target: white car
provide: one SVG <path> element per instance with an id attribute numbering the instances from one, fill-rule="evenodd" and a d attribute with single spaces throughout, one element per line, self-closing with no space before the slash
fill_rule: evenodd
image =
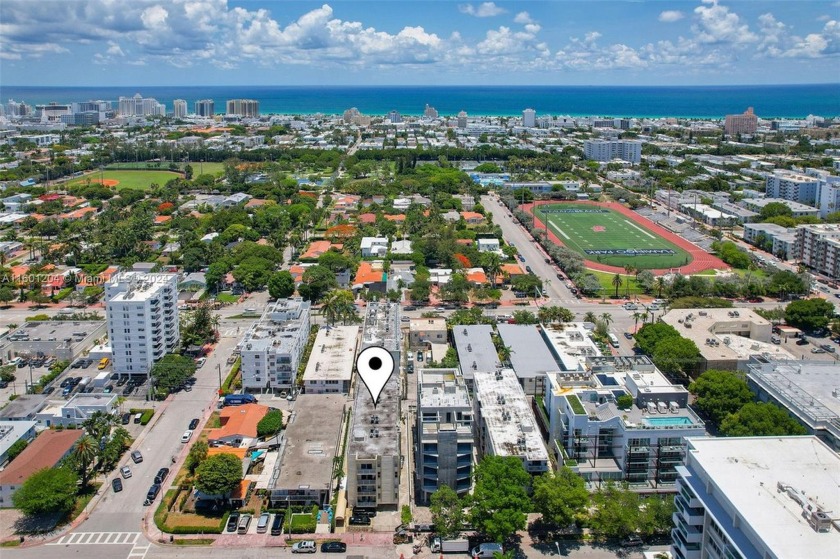
<path id="1" fill-rule="evenodd" d="M 206 357 L 201 357 L 197 360 L 196 361 L 196 367 L 197 369 L 203 367 L 206 362 Z"/>
<path id="2" fill-rule="evenodd" d="M 316 544 L 314 540 L 304 540 L 293 544 L 291 551 L 293 553 L 315 553 L 317 549 Z"/>
<path id="3" fill-rule="evenodd" d="M 125 479 L 132 477 L 132 472 L 129 466 L 123 466 L 120 470 L 122 477 Z"/>
<path id="4" fill-rule="evenodd" d="M 185 431 L 181 438 L 181 443 L 185 443 L 189 442 L 193 434 L 193 430 L 189 430 Z"/>

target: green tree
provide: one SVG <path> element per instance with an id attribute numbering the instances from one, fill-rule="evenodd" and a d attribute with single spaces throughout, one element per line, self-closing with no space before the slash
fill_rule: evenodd
<path id="1" fill-rule="evenodd" d="M 663 322 L 656 322 L 658 323 L 644 324 L 635 335 L 636 343 L 642 352 L 652 356 L 658 344 L 662 341 L 669 338 L 680 337 L 679 332 L 673 327 Z"/>
<path id="2" fill-rule="evenodd" d="M 167 395 L 182 386 L 195 372 L 196 369 L 194 360 L 188 357 L 176 354 L 167 354 L 152 366 L 151 375 L 154 381 L 156 392 L 161 395 Z"/>
<path id="3" fill-rule="evenodd" d="M 414 283 L 411 286 L 411 298 L 412 302 L 423 302 L 428 301 L 431 291 L 431 285 L 429 281 L 425 279 L 416 279 Z"/>
<path id="4" fill-rule="evenodd" d="M 124 453 L 130 446 L 132 438 L 126 429 L 121 426 L 117 426 L 110 435 L 110 437 L 100 449 L 98 468 L 103 473 L 112 471 L 117 465 Z"/>
<path id="5" fill-rule="evenodd" d="M 446 485 L 440 485 L 438 489 L 431 495 L 430 502 L 430 510 L 435 530 L 443 539 L 457 537 L 461 532 L 464 516 L 463 503 L 455 491 Z"/>
<path id="6" fill-rule="evenodd" d="M 208 301 L 204 301 L 192 311 L 187 313 L 182 314 L 180 327 L 181 341 L 182 348 L 186 348 L 192 345 L 202 345 L 216 339 L 218 327 L 220 323 L 219 315 L 213 313 L 211 305 Z"/>
<path id="7" fill-rule="evenodd" d="M 618 298 L 619 294 L 618 295 L 619 289 L 623 284 L 622 276 L 618 273 L 616 273 L 613 278 L 612 277 L 611 283 L 615 288 L 615 298 Z"/>
<path id="8" fill-rule="evenodd" d="M 352 292 L 348 290 L 333 290 L 324 297 L 321 312 L 329 324 L 333 324 L 339 320 L 346 324 L 348 322 L 357 322 L 359 319 L 355 305 L 354 297 Z"/>
<path id="9" fill-rule="evenodd" d="M 468 301 L 468 297 L 470 289 L 470 285 L 465 274 L 460 272 L 452 274 L 449 281 L 442 287 L 441 292 L 443 299 L 447 301 L 463 303 Z"/>
<path id="10" fill-rule="evenodd" d="M 197 469 L 195 484 L 196 489 L 208 495 L 218 495 L 227 496 L 242 481 L 242 464 L 238 458 L 230 454 L 220 454 L 208 457 Z"/>
<path id="11" fill-rule="evenodd" d="M 268 412 L 257 424 L 257 435 L 262 438 L 265 437 L 272 436 L 278 433 L 282 427 L 283 421 L 282 411 L 274 409 Z"/>
<path id="12" fill-rule="evenodd" d="M 482 265 L 486 272 L 490 280 L 492 287 L 496 288 L 496 278 L 501 273 L 502 265 L 500 256 L 494 252 L 483 253 L 481 259 Z"/>
<path id="13" fill-rule="evenodd" d="M 594 533 L 607 538 L 622 538 L 635 533 L 640 524 L 640 510 L 641 500 L 640 495 L 622 486 L 610 482 L 601 488 L 591 497 L 595 508 L 589 519 L 589 526 Z"/>
<path id="14" fill-rule="evenodd" d="M 334 250 L 330 250 L 320 255 L 318 259 L 318 264 L 327 268 L 334 272 L 337 272 L 354 268 L 354 262 L 352 258 Z"/>
<path id="15" fill-rule="evenodd" d="M 530 311 L 524 310 L 517 310 L 512 313 L 513 319 L 516 324 L 522 324 L 526 325 L 538 323 L 538 319 L 536 315 Z"/>
<path id="16" fill-rule="evenodd" d="M 206 441 L 199 440 L 192 445 L 186 459 L 185 464 L 191 474 L 195 473 L 196 468 L 207 459 L 209 447 Z"/>
<path id="17" fill-rule="evenodd" d="M 542 289 L 543 283 L 539 277 L 533 274 L 522 274 L 514 276 L 511 280 L 511 286 L 516 291 L 521 291 L 526 293 L 530 296 L 535 296 L 535 288 Z"/>
<path id="18" fill-rule="evenodd" d="M 0 287 L 0 301 L 5 307 L 9 303 L 15 299 L 15 294 L 10 288 L 6 287 Z"/>
<path id="19" fill-rule="evenodd" d="M 241 284 L 245 290 L 250 292 L 259 290 L 266 286 L 272 273 L 274 266 L 272 262 L 266 259 L 258 257 L 250 257 L 243 260 L 239 265 L 234 268 L 232 273 L 237 282 Z"/>
<path id="20" fill-rule="evenodd" d="M 38 471 L 31 475 L 12 496 L 14 506 L 28 516 L 34 516 L 51 513 L 65 513 L 71 510 L 75 502 L 77 491 L 77 476 L 71 469 L 64 467 L 46 468 Z"/>
<path id="21" fill-rule="evenodd" d="M 729 415 L 736 412 L 745 405 L 753 401 L 753 395 L 744 379 L 731 371 L 717 370 L 707 370 L 689 385 L 689 391 L 696 396 L 693 407 L 702 413 L 715 425 L 719 426 L 724 419 Z"/>
<path id="22" fill-rule="evenodd" d="M 813 331 L 826 327 L 834 314 L 834 306 L 832 303 L 820 298 L 806 299 L 791 302 L 785 309 L 785 320 L 788 324 L 807 331 Z"/>
<path id="23" fill-rule="evenodd" d="M 302 276 L 302 281 L 298 288 L 299 295 L 308 301 L 317 302 L 330 290 L 338 287 L 338 283 L 334 273 L 327 268 L 319 265 L 315 265 L 306 269 Z"/>
<path id="24" fill-rule="evenodd" d="M 771 202 L 764 206 L 759 213 L 761 220 L 764 221 L 770 218 L 777 217 L 793 217 L 793 212 L 789 206 L 781 202 Z"/>
<path id="25" fill-rule="evenodd" d="M 644 500 L 644 503 L 640 514 L 638 530 L 645 536 L 650 536 L 668 534 L 673 526 L 673 522 L 672 517 L 675 510 L 673 495 L 666 495 L 662 496 L 650 496 Z"/>
<path id="26" fill-rule="evenodd" d="M 527 514 L 533 506 L 528 494 L 531 480 L 522 463 L 518 457 L 485 456 L 474 470 L 475 487 L 470 499 L 470 518 L 474 527 L 496 541 L 503 541 L 526 526 Z"/>
<path id="27" fill-rule="evenodd" d="M 695 370 L 699 362 L 700 354 L 699 350 L 693 341 L 680 336 L 668 338 L 658 343 L 652 357 L 654 364 L 664 373 L 673 376 L 687 378 L 691 372 Z"/>
<path id="28" fill-rule="evenodd" d="M 70 455 L 70 461 L 74 466 L 81 482 L 82 488 L 87 488 L 91 479 L 95 473 L 93 467 L 98 453 L 99 447 L 98 442 L 88 435 L 82 435 L 76 442 Z"/>
<path id="29" fill-rule="evenodd" d="M 720 424 L 720 435 L 729 437 L 752 436 L 778 436 L 801 435 L 807 434 L 807 430 L 793 418 L 783 409 L 771 403 L 747 403 L 739 410 L 729 415 Z"/>
<path id="30" fill-rule="evenodd" d="M 289 271 L 285 270 L 272 273 L 268 281 L 268 288 L 269 294 L 273 299 L 287 298 L 292 296 L 295 291 L 295 282 L 293 277 Z"/>
<path id="31" fill-rule="evenodd" d="M 535 478 L 534 483 L 533 498 L 535 510 L 543 515 L 543 520 L 560 526 L 567 526 L 575 522 L 577 518 L 585 512 L 589 502 L 589 493 L 585 486 L 583 478 L 567 467 L 563 467 L 557 472 L 547 472 Z"/>
<path id="32" fill-rule="evenodd" d="M 13 461 L 28 446 L 29 442 L 24 439 L 19 439 L 10 446 L 7 452 L 7 455 L 9 462 Z"/>

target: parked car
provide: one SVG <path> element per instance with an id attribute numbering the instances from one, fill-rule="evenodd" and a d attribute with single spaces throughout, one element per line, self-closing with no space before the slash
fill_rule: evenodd
<path id="1" fill-rule="evenodd" d="M 240 514 L 239 512 L 235 511 L 231 512 L 228 518 L 226 529 L 227 532 L 234 532 L 237 530 Z"/>
<path id="2" fill-rule="evenodd" d="M 122 414 L 121 420 L 121 424 L 124 425 L 128 425 L 131 421 L 131 413 L 127 412 Z"/>
<path id="3" fill-rule="evenodd" d="M 160 484 L 153 484 L 149 489 L 147 493 L 146 500 L 145 498 L 144 505 L 146 506 L 150 505 L 155 499 L 159 493 L 161 488 Z"/>
<path id="4" fill-rule="evenodd" d="M 190 421 L 188 429 L 191 431 L 195 431 L 199 424 L 199 419 L 195 418 Z"/>
<path id="5" fill-rule="evenodd" d="M 143 461 L 143 457 L 140 451 L 139 450 L 136 450 L 132 451 L 131 456 L 132 460 L 136 463 L 140 463 Z"/>
<path id="6" fill-rule="evenodd" d="M 114 492 L 117 493 L 122 491 L 123 489 L 122 481 L 118 478 L 114 478 L 112 481 L 112 487 Z"/>
<path id="7" fill-rule="evenodd" d="M 326 542 L 322 543 L 321 548 L 321 553 L 342 553 L 346 552 L 347 547 L 345 543 L 341 542 L 333 541 L 335 542 Z"/>
<path id="8" fill-rule="evenodd" d="M 181 443 L 188 443 L 193 435 L 193 431 L 192 430 L 188 430 L 183 433 L 183 434 L 181 438 Z"/>
<path id="9" fill-rule="evenodd" d="M 365 526 L 369 526 L 371 523 L 370 517 L 354 515 L 350 517 L 349 524 L 352 525 Z"/>
<path id="10" fill-rule="evenodd" d="M 291 551 L 293 553 L 314 553 L 317 551 L 316 544 L 314 540 L 304 540 L 293 544 Z"/>
<path id="11" fill-rule="evenodd" d="M 240 517 L 239 522 L 237 529 L 237 534 L 246 534 L 248 530 L 252 518 L 252 514 L 245 514 Z"/>
<path id="12" fill-rule="evenodd" d="M 132 472 L 129 466 L 123 466 L 120 470 L 120 472 L 123 478 L 127 479 L 131 477 L 132 477 Z"/>
<path id="13" fill-rule="evenodd" d="M 827 352 L 823 349 L 819 347 L 815 347 L 811 349 L 811 353 L 816 354 L 822 354 Z"/>
<path id="14" fill-rule="evenodd" d="M 622 547 L 639 547 L 644 545 L 643 539 L 637 535 L 631 535 L 622 540 L 621 543 Z"/>
<path id="15" fill-rule="evenodd" d="M 282 534 L 285 517 L 285 512 L 279 512 L 275 514 L 274 519 L 271 526 L 270 533 L 273 536 L 278 536 Z"/>
<path id="16" fill-rule="evenodd" d="M 260 515 L 256 529 L 257 533 L 265 533 L 268 531 L 270 518 L 271 516 L 269 512 L 265 512 Z"/>
<path id="17" fill-rule="evenodd" d="M 169 468 L 163 467 L 157 473 L 154 479 L 154 483 L 158 484 L 162 484 L 170 472 Z"/>

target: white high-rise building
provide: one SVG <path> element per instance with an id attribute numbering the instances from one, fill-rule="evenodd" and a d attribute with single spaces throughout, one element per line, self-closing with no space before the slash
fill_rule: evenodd
<path id="1" fill-rule="evenodd" d="M 766 196 L 772 198 L 779 198 L 811 205 L 815 203 L 820 182 L 819 178 L 814 177 L 810 177 L 806 175 L 786 170 L 775 170 L 772 174 L 767 176 L 766 189 Z"/>
<path id="2" fill-rule="evenodd" d="M 466 129 L 468 121 L 468 114 L 464 111 L 460 111 L 457 115 L 457 127 L 460 129 Z"/>
<path id="3" fill-rule="evenodd" d="M 175 99 L 173 102 L 173 114 L 174 118 L 182 118 L 186 116 L 187 112 L 187 102 L 182 99 Z"/>
<path id="4" fill-rule="evenodd" d="M 165 105 L 160 103 L 155 98 L 144 98 L 141 94 L 137 93 L 134 97 L 119 97 L 119 107 L 118 111 L 121 116 L 146 116 L 165 115 Z"/>
<path id="5" fill-rule="evenodd" d="M 438 118 L 439 115 L 437 110 L 433 107 L 428 104 L 426 104 L 424 110 L 424 117 L 427 118 L 434 119 Z"/>
<path id="6" fill-rule="evenodd" d="M 536 126 L 536 114 L 535 110 L 529 108 L 522 111 L 522 115 L 523 121 L 523 126 L 528 128 L 532 128 Z"/>
<path id="7" fill-rule="evenodd" d="M 608 162 L 614 159 L 619 159 L 636 164 L 640 163 L 641 159 L 641 154 L 642 142 L 637 140 L 605 140 L 597 139 L 584 141 L 584 152 L 586 159 L 604 162 Z"/>
<path id="8" fill-rule="evenodd" d="M 120 374 L 147 375 L 155 362 L 176 348 L 179 342 L 179 318 L 177 306 L 177 274 L 127 272 L 114 275 L 105 287 L 106 312 L 108 332 L 112 349 L 113 371 Z"/>
<path id="9" fill-rule="evenodd" d="M 195 102 L 195 115 L 202 117 L 213 117 L 215 113 L 215 104 L 213 99 L 204 99 Z"/>
<path id="10" fill-rule="evenodd" d="M 840 508 L 840 492 L 838 488 L 840 457 L 815 436 L 797 437 L 742 437 L 689 439 L 685 465 L 677 467 L 678 475 L 671 553 L 675 559 L 743 559 L 820 558 L 837 557 L 840 549 L 840 534 L 836 526 L 837 512 Z"/>

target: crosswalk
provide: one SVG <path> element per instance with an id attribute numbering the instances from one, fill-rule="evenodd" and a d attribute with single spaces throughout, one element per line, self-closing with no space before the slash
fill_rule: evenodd
<path id="1" fill-rule="evenodd" d="M 53 542 L 46 545 L 135 545 L 140 538 L 141 532 L 74 532 L 64 536 Z"/>
<path id="2" fill-rule="evenodd" d="M 144 559 L 150 549 L 152 544 L 142 538 L 140 532 L 74 532 L 61 537 L 57 540 L 46 544 L 52 546 L 85 545 L 130 545 L 132 546 L 128 553 L 126 559 Z"/>

